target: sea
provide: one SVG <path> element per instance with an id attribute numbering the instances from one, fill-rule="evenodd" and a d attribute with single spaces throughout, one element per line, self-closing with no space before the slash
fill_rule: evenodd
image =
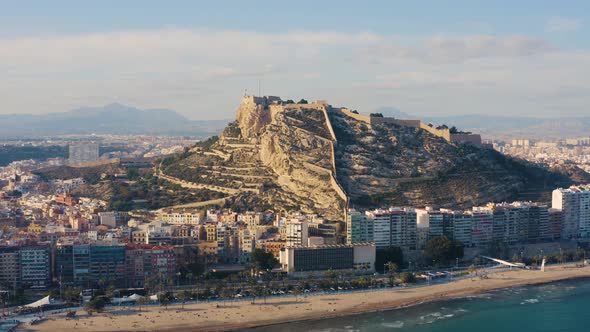
<path id="1" fill-rule="evenodd" d="M 314 321 L 304 321 L 263 327 L 246 330 L 252 332 L 300 331 L 321 332 L 401 331 L 416 332 L 440 332 L 444 331 L 461 332 L 525 332 L 529 331 L 554 332 L 558 331 L 577 332 L 590 332 L 590 279 L 579 279 L 542 285 L 521 287 L 497 290 L 464 298 L 434 302 L 396 310 L 347 316 Z"/>

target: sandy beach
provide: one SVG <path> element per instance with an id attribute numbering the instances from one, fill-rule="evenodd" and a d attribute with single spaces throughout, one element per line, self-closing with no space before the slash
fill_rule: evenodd
<path id="1" fill-rule="evenodd" d="M 487 279 L 469 278 L 449 283 L 420 287 L 371 292 L 310 296 L 306 297 L 268 298 L 266 304 L 259 298 L 254 305 L 247 301 L 237 301 L 222 303 L 210 303 L 188 304 L 182 309 L 180 304 L 170 305 L 167 310 L 163 307 L 144 307 L 141 312 L 136 308 L 110 308 L 103 312 L 89 316 L 83 311 L 78 311 L 78 318 L 66 320 L 64 313 L 48 315 L 46 320 L 36 326 L 22 325 L 16 331 L 197 331 L 203 332 L 232 330 L 265 325 L 303 320 L 322 319 L 331 317 L 398 308 L 426 302 L 468 296 L 495 289 L 546 283 L 569 279 L 590 277 L 590 267 L 578 268 L 571 266 L 554 266 L 547 268 L 545 272 L 526 270 L 519 270 L 490 274 Z"/>

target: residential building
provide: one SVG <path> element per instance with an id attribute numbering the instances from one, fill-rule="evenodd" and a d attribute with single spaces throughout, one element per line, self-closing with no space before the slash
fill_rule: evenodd
<path id="1" fill-rule="evenodd" d="M 474 234 L 472 228 L 473 219 L 473 214 L 469 213 L 457 212 L 453 212 L 452 216 L 453 224 L 452 228 L 453 232 L 451 238 L 456 241 L 460 242 L 466 247 L 470 247 L 474 244 L 473 237 Z"/>
<path id="2" fill-rule="evenodd" d="M 4 285 L 12 289 L 18 289 L 21 285 L 20 253 L 18 246 L 0 246 L 0 284 Z"/>
<path id="3" fill-rule="evenodd" d="M 350 209 L 347 214 L 346 224 L 347 244 L 359 243 L 368 242 L 373 242 L 373 229 L 374 223 L 369 221 L 366 215 L 355 210 Z"/>
<path id="4" fill-rule="evenodd" d="M 492 243 L 493 237 L 493 222 L 494 220 L 492 211 L 474 211 L 468 214 L 471 218 L 471 245 L 482 248 L 486 248 Z M 464 243 L 465 245 L 469 245 L 469 243 Z"/>
<path id="5" fill-rule="evenodd" d="M 151 277 L 156 277 L 162 282 L 174 280 L 177 269 L 176 255 L 172 246 L 164 246 L 144 244 L 140 245 L 136 244 L 130 244 L 126 246 L 125 257 L 126 273 L 125 275 L 126 287 L 145 287 L 145 281 Z"/>
<path id="6" fill-rule="evenodd" d="M 552 200 L 552 208 L 557 209 L 562 211 L 562 239 L 585 238 L 590 237 L 590 186 L 573 186 L 567 189 L 560 188 L 553 191 Z"/>
<path id="7" fill-rule="evenodd" d="M 200 221 L 200 216 L 198 212 L 174 212 L 171 211 L 167 212 L 161 212 L 159 215 L 160 219 L 170 224 L 184 225 L 185 224 L 197 225 Z"/>
<path id="8" fill-rule="evenodd" d="M 540 235 L 541 239 L 545 240 L 549 240 L 553 241 L 561 238 L 563 218 L 563 211 L 558 209 L 552 209 L 554 208 L 548 210 L 548 217 L 547 219 L 548 225 L 546 226 L 542 224 L 540 226 Z"/>
<path id="9" fill-rule="evenodd" d="M 258 241 L 256 246 L 266 251 L 267 252 L 272 253 L 277 259 L 280 257 L 280 253 L 283 248 L 285 248 L 286 242 L 282 241 L 267 240 L 262 242 Z"/>
<path id="10" fill-rule="evenodd" d="M 387 210 L 380 209 L 366 212 L 367 221 L 372 223 L 373 234 L 372 238 L 377 248 L 385 248 L 391 246 L 399 246 L 408 249 L 415 249 L 417 238 L 417 214 L 414 209 L 406 208 L 391 208 Z"/>
<path id="11" fill-rule="evenodd" d="M 306 246 L 308 242 L 308 234 L 309 228 L 307 219 L 291 219 L 287 221 L 285 226 L 286 230 L 286 246 Z"/>
<path id="12" fill-rule="evenodd" d="M 217 241 L 207 241 L 203 242 L 198 242 L 198 254 L 203 260 L 207 265 L 217 264 L 219 257 L 219 249 Z"/>
<path id="13" fill-rule="evenodd" d="M 257 226 L 262 224 L 263 220 L 263 213 L 259 212 L 253 212 L 249 211 L 249 212 L 242 213 L 237 216 L 237 221 L 245 223 L 246 225 L 253 226 Z"/>
<path id="14" fill-rule="evenodd" d="M 100 245 L 78 244 L 58 244 L 57 249 L 55 269 L 54 275 L 64 284 L 71 284 L 76 286 L 89 287 L 96 287 L 101 281 L 112 283 L 117 287 L 124 287 L 126 270 L 125 265 L 125 247 L 121 245 Z"/>
<path id="15" fill-rule="evenodd" d="M 51 278 L 50 249 L 49 245 L 33 245 L 29 246 L 23 246 L 19 248 L 20 260 L 21 285 L 24 287 L 37 288 L 48 288 L 51 284 Z"/>

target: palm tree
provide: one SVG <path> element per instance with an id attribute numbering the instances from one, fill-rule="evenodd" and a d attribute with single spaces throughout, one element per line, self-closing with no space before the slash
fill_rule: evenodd
<path id="1" fill-rule="evenodd" d="M 337 290 L 338 286 L 338 277 L 339 277 L 338 273 L 330 268 L 324 274 L 326 278 L 330 280 L 332 285 L 334 285 L 335 282 L 335 287 Z"/>
<path id="2" fill-rule="evenodd" d="M 150 300 L 149 296 L 144 296 L 136 300 L 136 304 L 138 305 L 139 309 L 139 311 L 142 311 L 142 306 L 147 304 L 151 301 Z"/>
<path id="3" fill-rule="evenodd" d="M 165 306 L 166 311 L 171 301 L 170 295 L 171 294 L 162 292 L 158 294 L 158 301 L 161 303 L 159 304 Z"/>
<path id="4" fill-rule="evenodd" d="M 389 261 L 386 265 L 388 275 L 390 283 L 390 286 L 393 287 L 394 285 L 396 274 L 398 269 L 398 265 L 396 263 Z"/>
<path id="5" fill-rule="evenodd" d="M 225 306 L 225 301 L 232 296 L 234 292 L 230 289 L 222 285 L 218 290 L 218 292 L 219 296 L 222 298 L 222 302 Z"/>
<path id="6" fill-rule="evenodd" d="M 184 306 L 187 299 L 190 299 L 190 294 L 187 292 L 189 291 L 183 291 L 177 294 L 177 299 L 181 300 L 181 309 L 184 310 Z"/>
<path id="7" fill-rule="evenodd" d="M 114 297 L 114 296 L 117 291 L 114 285 L 113 284 L 109 284 L 106 289 L 105 291 L 105 295 L 110 299 Z"/>
<path id="8" fill-rule="evenodd" d="M 474 274 L 474 272 L 476 276 L 477 274 L 477 267 L 476 269 L 475 264 L 474 266 L 473 264 L 469 266 L 468 270 L 470 274 Z"/>
<path id="9" fill-rule="evenodd" d="M 254 297 L 252 302 L 254 305 L 256 298 L 257 297 L 262 297 L 264 294 L 264 288 L 260 285 L 255 285 L 253 289 L 253 293 Z"/>
<path id="10" fill-rule="evenodd" d="M 293 288 L 293 292 L 295 295 L 295 300 L 297 303 L 299 294 L 303 292 L 303 289 L 300 284 L 298 284 Z"/>

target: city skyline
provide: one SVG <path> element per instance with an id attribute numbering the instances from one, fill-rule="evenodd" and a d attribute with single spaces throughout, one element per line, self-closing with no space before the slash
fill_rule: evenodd
<path id="1" fill-rule="evenodd" d="M 350 3 L 302 3 L 296 7 L 260 1 L 245 6 L 235 3 L 226 5 L 180 2 L 164 5 L 153 2 L 127 2 L 124 6 L 108 2 L 80 5 L 74 2 L 63 1 L 50 4 L 8 3 L 0 16 L 0 67 L 7 77 L 0 85 L 0 114 L 13 114 L 62 112 L 84 106 L 97 106 L 118 102 L 142 108 L 165 108 L 175 110 L 191 119 L 217 119 L 232 118 L 242 93 L 276 95 L 286 98 L 326 99 L 335 105 L 345 105 L 366 113 L 384 105 L 418 116 L 434 116 L 468 114 L 488 114 L 543 117 L 578 116 L 586 114 L 590 88 L 587 14 L 588 4 L 576 0 L 563 4 L 525 1 L 516 4 L 455 1 L 447 4 L 432 2 L 417 4 L 374 2 L 364 5 Z"/>

